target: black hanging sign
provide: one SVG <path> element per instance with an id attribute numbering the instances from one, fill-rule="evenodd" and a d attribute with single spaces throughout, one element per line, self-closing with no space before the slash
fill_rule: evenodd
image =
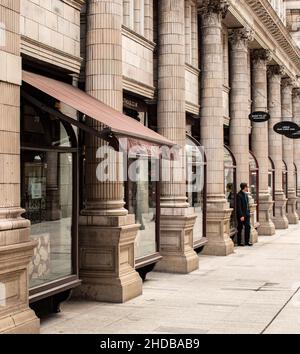
<path id="1" fill-rule="evenodd" d="M 249 115 L 249 119 L 253 122 L 258 123 L 265 122 L 270 120 L 270 114 L 266 112 L 258 111 L 259 112 L 254 112 Z"/>
<path id="2" fill-rule="evenodd" d="M 283 135 L 287 137 L 291 137 L 293 134 L 298 133 L 300 129 L 298 125 L 296 123 L 288 121 L 284 121 L 284 122 L 277 123 L 274 127 L 274 131 L 279 134 Z"/>
<path id="3" fill-rule="evenodd" d="M 300 139 L 300 128 L 299 130 L 287 136 L 290 138 L 293 139 Z"/>

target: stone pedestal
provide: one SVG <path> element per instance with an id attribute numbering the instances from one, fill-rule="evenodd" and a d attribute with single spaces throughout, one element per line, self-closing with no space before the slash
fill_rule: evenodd
<path id="1" fill-rule="evenodd" d="M 271 218 L 273 205 L 274 203 L 272 200 L 271 196 L 268 194 L 262 194 L 264 195 L 259 195 L 259 221 L 258 234 L 261 235 L 267 236 L 271 236 L 275 234 L 275 226 Z"/>
<path id="2" fill-rule="evenodd" d="M 275 193 L 275 216 L 272 217 L 272 219 L 276 229 L 287 229 L 289 224 L 289 222 L 286 215 L 286 209 L 287 199 L 284 194 L 285 193 Z"/>
<path id="3" fill-rule="evenodd" d="M 229 207 L 228 202 L 221 200 L 216 199 L 212 200 L 208 200 L 207 207 L 207 236 L 208 242 L 203 250 L 202 254 L 209 255 L 222 256 L 226 256 L 234 252 L 234 244 L 230 237 L 230 218 L 232 211 Z"/>
<path id="4" fill-rule="evenodd" d="M 40 323 L 34 312 L 28 306 L 28 265 L 30 260 L 33 255 L 33 250 L 37 243 L 30 240 L 30 225 L 29 221 L 21 218 L 22 209 L 0 208 L 0 303 L 0 334 L 34 334 L 39 333 Z"/>
<path id="5" fill-rule="evenodd" d="M 254 204 L 253 198 L 250 197 L 249 202 L 250 200 L 250 211 L 251 227 L 250 241 L 254 244 L 258 242 L 257 222 L 255 219 L 255 215 L 257 208 L 257 204 Z"/>
<path id="6" fill-rule="evenodd" d="M 295 194 L 294 192 L 288 194 L 287 207 L 287 217 L 290 225 L 291 224 L 298 224 L 299 222 L 299 217 L 297 211 L 297 205 L 296 205 L 298 198 Z"/>
<path id="7" fill-rule="evenodd" d="M 174 209 L 161 209 L 161 220 L 160 224 L 161 228 L 160 243 L 160 253 L 164 258 L 156 265 L 155 269 L 156 271 L 173 273 L 181 273 L 186 274 L 198 269 L 199 267 L 199 256 L 194 252 L 193 245 L 193 230 L 196 218 L 193 208 L 178 209 L 172 208 Z"/>
<path id="8" fill-rule="evenodd" d="M 79 241 L 80 277 L 82 281 L 82 286 L 74 290 L 74 296 L 91 300 L 122 303 L 142 294 L 142 280 L 135 270 L 134 244 L 137 232 L 140 225 L 135 224 L 133 215 L 116 217 L 98 216 L 80 216 Z"/>

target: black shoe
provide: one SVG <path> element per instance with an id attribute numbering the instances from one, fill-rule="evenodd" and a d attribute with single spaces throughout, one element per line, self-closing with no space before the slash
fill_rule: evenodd
<path id="1" fill-rule="evenodd" d="M 249 242 L 248 244 L 247 242 L 247 246 L 252 247 L 253 245 L 253 244 Z"/>

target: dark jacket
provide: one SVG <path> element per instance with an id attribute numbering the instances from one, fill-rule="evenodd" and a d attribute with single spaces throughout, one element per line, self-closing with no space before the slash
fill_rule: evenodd
<path id="1" fill-rule="evenodd" d="M 245 217 L 245 218 L 250 216 L 250 212 L 249 207 L 250 209 L 249 203 L 249 199 L 247 194 L 241 191 L 237 194 L 237 215 L 238 221 L 241 217 Z"/>

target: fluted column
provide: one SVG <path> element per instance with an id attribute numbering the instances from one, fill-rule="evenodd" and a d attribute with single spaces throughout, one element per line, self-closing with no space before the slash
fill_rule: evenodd
<path id="1" fill-rule="evenodd" d="M 153 41 L 153 0 L 145 0 L 145 36 L 148 40 Z"/>
<path id="2" fill-rule="evenodd" d="M 192 64 L 192 30 L 191 26 L 192 22 L 191 21 L 192 19 L 191 4 L 190 0 L 185 0 L 185 54 L 186 60 L 185 58 L 186 63 L 191 64 Z"/>
<path id="3" fill-rule="evenodd" d="M 207 230 L 208 243 L 204 249 L 204 253 L 223 256 L 233 252 L 234 246 L 230 238 L 230 229 L 229 222 L 232 209 L 230 209 L 225 197 L 224 182 L 224 144 L 223 121 L 223 53 L 222 30 L 222 16 L 225 16 L 229 5 L 227 1 L 205 0 L 199 1 L 198 8 L 201 15 L 202 54 L 202 81 L 201 94 L 202 98 L 201 113 L 201 142 L 204 147 L 207 157 Z"/>
<path id="4" fill-rule="evenodd" d="M 298 224 L 299 220 L 299 217 L 296 211 L 296 204 L 297 200 L 296 193 L 296 189 L 294 177 L 294 152 L 293 147 L 294 143 L 292 139 L 283 136 L 283 159 L 287 165 L 288 175 L 288 194 L 286 197 L 288 198 L 287 205 L 287 217 L 290 224 Z M 293 121 L 293 113 L 292 96 L 292 92 L 294 84 L 290 78 L 282 79 L 282 121 Z"/>
<path id="5" fill-rule="evenodd" d="M 191 16 L 192 44 L 192 66 L 196 68 L 200 67 L 199 66 L 199 60 L 198 31 L 198 21 L 197 6 L 196 1 L 192 1 L 191 6 Z"/>
<path id="6" fill-rule="evenodd" d="M 28 266 L 37 242 L 30 239 L 30 222 L 20 216 L 25 212 L 20 206 L 20 91 L 22 70 L 20 54 L 20 0 L 13 1 L 0 1 L 0 21 L 2 29 L 2 38 L 0 49 L 0 139 L 0 334 L 31 334 L 39 332 L 39 321 L 33 311 L 29 309 Z"/>
<path id="7" fill-rule="evenodd" d="M 267 121 L 262 123 L 253 123 L 252 128 L 251 142 L 252 150 L 257 159 L 259 167 L 259 223 L 260 225 L 258 229 L 259 235 L 275 235 L 275 227 L 271 218 L 273 203 L 272 197 L 269 193 L 268 188 L 268 168 L 269 164 L 268 147 L 268 125 Z M 260 111 L 267 112 L 268 106 L 267 77 L 267 64 L 271 58 L 269 50 L 259 49 L 253 52 L 252 59 L 252 85 L 253 111 Z"/>
<path id="8" fill-rule="evenodd" d="M 268 71 L 268 78 L 269 76 L 268 85 L 269 111 L 271 117 L 269 123 L 269 155 L 274 164 L 275 170 L 275 183 L 274 187 L 275 191 L 275 214 L 272 219 L 276 229 L 284 229 L 288 228 L 288 220 L 286 216 L 286 206 L 287 200 L 282 185 L 282 167 L 283 163 L 282 148 L 282 135 L 276 133 L 273 128 L 276 124 L 280 122 L 282 113 L 281 108 L 281 80 L 284 73 L 284 68 L 280 66 L 276 65 L 274 66 L 269 66 Z"/>
<path id="9" fill-rule="evenodd" d="M 231 119 L 230 124 L 230 146 L 236 160 L 237 166 L 237 185 L 243 182 L 249 183 L 249 134 L 250 122 L 248 118 L 249 114 L 248 96 L 249 92 L 249 79 L 247 70 L 248 66 L 248 45 L 249 41 L 253 40 L 253 33 L 248 29 L 244 28 L 231 31 L 229 39 L 231 44 L 230 60 L 231 70 L 231 79 L 230 84 L 231 88 L 230 101 L 230 115 Z"/>
<path id="10" fill-rule="evenodd" d="M 248 44 L 254 39 L 252 31 L 248 28 L 232 30 L 229 35 L 229 40 L 231 44 L 230 55 L 230 62 L 231 70 L 230 85 L 231 89 L 230 94 L 230 147 L 235 157 L 237 166 L 236 170 L 237 184 L 237 188 L 242 183 L 249 183 L 249 145 L 250 123 L 248 117 L 250 112 L 249 105 L 249 88 L 250 82 L 248 72 L 248 57 L 249 53 Z M 251 238 L 253 243 L 257 242 L 257 232 L 253 224 L 252 226 Z M 253 205 L 253 198 L 249 197 Z M 250 209 L 254 209 L 255 205 Z M 254 217 L 250 219 L 254 221 Z"/>
<path id="11" fill-rule="evenodd" d="M 105 142 L 91 135 L 86 135 L 85 209 L 81 211 L 79 223 L 80 277 L 83 281 L 82 286 L 76 290 L 76 295 L 85 298 L 96 300 L 114 302 L 123 302 L 142 293 L 142 283 L 138 274 L 135 270 L 134 244 L 139 226 L 135 224 L 134 215 L 128 215 L 128 211 L 124 209 L 123 190 L 123 183 L 119 176 L 121 159 L 117 153 L 113 154 L 110 163 L 114 176 L 114 181 L 110 180 L 103 182 L 97 179 L 96 170 L 101 160 L 97 158 L 98 148 L 105 146 Z M 90 0 L 88 5 L 87 26 L 86 91 L 95 98 L 120 111 L 122 110 L 123 101 L 122 84 L 122 36 L 121 32 L 123 17 L 122 11 L 123 7 L 122 0 Z M 88 124 L 99 130 L 103 129 L 101 124 L 92 119 L 88 119 Z"/>
<path id="12" fill-rule="evenodd" d="M 159 42 L 158 75 L 158 131 L 163 135 L 179 145 L 184 150 L 186 137 L 185 96 L 185 4 L 185 0 L 167 0 L 159 2 L 159 27 L 160 31 Z M 196 218 L 193 209 L 188 206 L 186 194 L 185 163 L 181 161 L 171 162 L 171 177 L 170 181 L 163 183 L 161 190 L 161 234 L 160 251 L 163 256 L 163 260 L 157 264 L 156 270 L 172 272 L 187 273 L 198 268 L 199 259 L 193 249 L 193 229 Z"/>
<path id="13" fill-rule="evenodd" d="M 300 198 L 299 200 L 300 194 L 300 140 L 296 138 L 293 142 L 294 158 L 294 163 L 297 169 L 297 183 L 296 187 L 297 195 L 297 199 L 296 210 L 299 217 L 300 217 Z M 300 89 L 298 88 L 293 90 L 293 121 L 300 126 Z"/>

